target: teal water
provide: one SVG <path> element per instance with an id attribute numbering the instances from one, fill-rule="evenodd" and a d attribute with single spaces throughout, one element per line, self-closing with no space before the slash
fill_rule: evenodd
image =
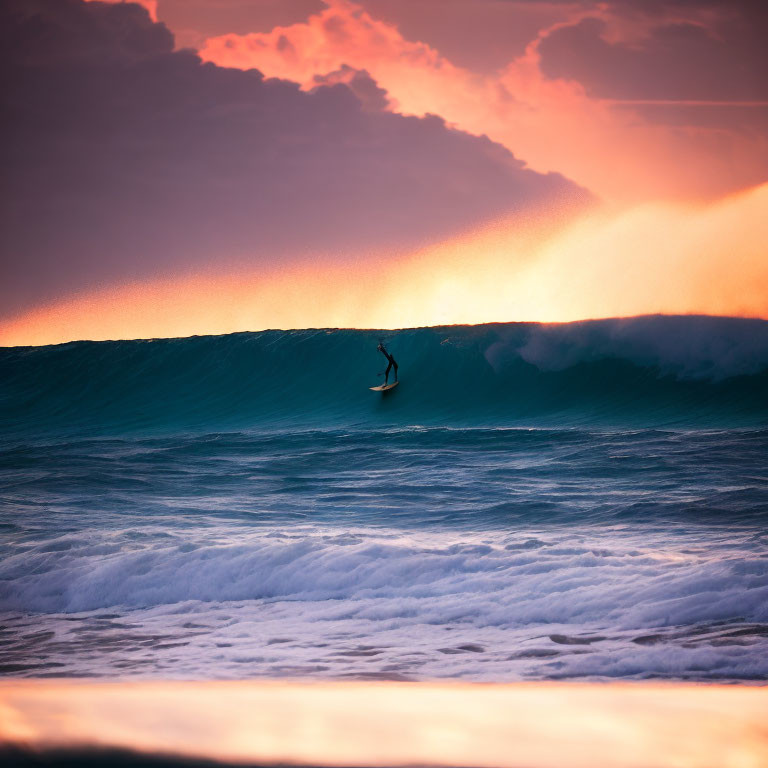
<path id="1" fill-rule="evenodd" d="M 286 677 L 510 680 L 640 678 L 762 681 L 768 672 L 768 322 L 705 317 L 653 317 L 551 326 L 513 324 L 384 332 L 339 330 L 282 331 L 170 340 L 105 342 L 0 350 L 0 622 L 0 673 L 31 676 Z M 370 392 L 384 361 L 375 348 L 382 337 L 400 365 L 401 385 L 385 396 Z"/>

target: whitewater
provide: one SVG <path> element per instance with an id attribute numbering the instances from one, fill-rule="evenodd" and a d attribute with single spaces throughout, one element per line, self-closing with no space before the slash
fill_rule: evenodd
<path id="1" fill-rule="evenodd" d="M 382 331 L 324 329 L 0 349 L 0 674 L 7 676 L 224 679 L 267 678 L 432 680 L 659 679 L 763 682 L 768 667 L 768 321 L 731 318 L 656 316 L 552 325 L 521 323 Z M 386 363 L 375 348 L 381 339 L 399 362 L 401 385 L 384 396 L 369 391 Z"/>

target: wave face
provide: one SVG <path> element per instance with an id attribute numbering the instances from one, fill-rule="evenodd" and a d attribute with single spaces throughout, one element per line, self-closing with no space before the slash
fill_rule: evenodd
<path id="1" fill-rule="evenodd" d="M 77 429 L 79 434 L 116 430 L 305 427 L 364 424 L 488 426 L 613 424 L 620 425 L 756 425 L 768 421 L 768 321 L 694 316 L 651 316 L 553 325 L 521 323 L 412 329 L 392 332 L 357 330 L 268 331 L 221 336 L 141 341 L 77 342 L 40 348 L 7 348 L 0 350 L 0 418 L 7 432 Z M 383 338 L 400 365 L 401 386 L 384 397 L 369 391 L 386 363 L 375 347 Z"/>

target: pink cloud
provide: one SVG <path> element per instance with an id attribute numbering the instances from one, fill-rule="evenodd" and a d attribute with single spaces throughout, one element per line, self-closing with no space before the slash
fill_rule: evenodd
<path id="1" fill-rule="evenodd" d="M 761 182 L 768 172 L 768 143 L 764 135 L 695 125 L 671 126 L 646 119 L 639 111 L 615 106 L 610 101 L 590 97 L 579 81 L 547 78 L 542 72 L 542 46 L 562 29 L 578 20 L 577 15 L 540 32 L 523 53 L 496 74 L 480 74 L 458 66 L 427 43 L 406 39 L 394 24 L 379 20 L 350 0 L 329 0 L 328 7 L 305 21 L 262 33 L 226 35 L 209 39 L 201 52 L 202 58 L 227 67 L 257 68 L 269 76 L 293 80 L 309 90 L 319 77 L 346 67 L 367 71 L 389 95 L 392 108 L 405 114 L 438 114 L 457 127 L 504 144 L 539 172 L 559 171 L 611 201 L 624 202 L 658 198 L 714 196 Z M 618 20 L 614 21 L 612 35 L 623 34 Z"/>
<path id="2" fill-rule="evenodd" d="M 131 2 L 142 6 L 147 10 L 152 20 L 157 22 L 157 10 L 158 0 L 86 0 L 86 2 L 91 2 L 98 1 L 96 2 L 115 3 Z"/>
<path id="3" fill-rule="evenodd" d="M 561 176 L 535 174 L 501 145 L 449 128 L 440 117 L 406 117 L 386 111 L 386 97 L 369 77 L 356 70 L 337 68 L 309 93 L 289 81 L 265 80 L 260 74 L 204 64 L 192 52 L 174 50 L 174 38 L 164 25 L 152 23 L 140 6 L 55 0 L 6 0 L 0 6 L 0 26 L 7 30 L 8 45 L 0 53 L 15 76 L 4 100 L 3 136 L 10 151 L 3 172 L 7 194 L 2 213 L 2 253 L 6 261 L 0 286 L 0 317 L 6 318 L 31 307 L 111 284 L 195 273 L 214 263 L 219 270 L 283 268 L 311 254 L 338 261 L 395 252 L 446 238 L 513 211 L 520 213 L 545 204 L 557 209 L 565 200 L 587 203 L 592 197 Z M 279 54 L 290 57 L 290 40 L 283 46 L 276 38 Z M 342 24 L 330 34 L 347 34 Z"/>

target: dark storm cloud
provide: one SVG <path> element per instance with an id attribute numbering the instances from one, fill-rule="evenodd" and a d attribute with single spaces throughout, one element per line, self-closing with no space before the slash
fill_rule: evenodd
<path id="1" fill-rule="evenodd" d="M 316 75 L 313 80 L 319 86 L 328 86 L 341 83 L 347 86 L 356 96 L 365 110 L 370 111 L 382 111 L 388 108 L 389 104 L 387 93 L 384 89 L 380 88 L 367 71 L 363 70 L 358 70 L 343 64 L 340 69 L 325 75 Z"/>
<path id="2" fill-rule="evenodd" d="M 540 45 L 543 72 L 550 77 L 576 80 L 583 84 L 591 96 L 618 99 L 727 100 L 738 101 L 768 99 L 768 4 L 744 0 L 697 2 L 678 0 L 622 0 L 602 6 L 599 16 L 554 30 Z M 612 42 L 605 38 L 607 15 L 620 18 L 630 24 L 643 24 L 647 31 L 636 39 Z"/>
<path id="3" fill-rule="evenodd" d="M 136 5 L 84 3 L 79 0 L 6 0 L 0 7 L 3 119 L 1 142 L 3 157 L 0 305 L 3 316 L 81 290 L 136 279 L 228 265 L 272 263 L 299 253 L 355 253 L 424 242 L 497 215 L 560 197 L 587 199 L 587 194 L 559 176 L 534 174 L 500 145 L 450 129 L 437 117 L 416 119 L 365 108 L 344 83 L 303 92 L 293 83 L 265 79 L 256 71 L 229 70 L 203 63 L 189 51 L 174 52 L 172 35 Z M 360 74 L 356 85 L 377 96 Z"/>

